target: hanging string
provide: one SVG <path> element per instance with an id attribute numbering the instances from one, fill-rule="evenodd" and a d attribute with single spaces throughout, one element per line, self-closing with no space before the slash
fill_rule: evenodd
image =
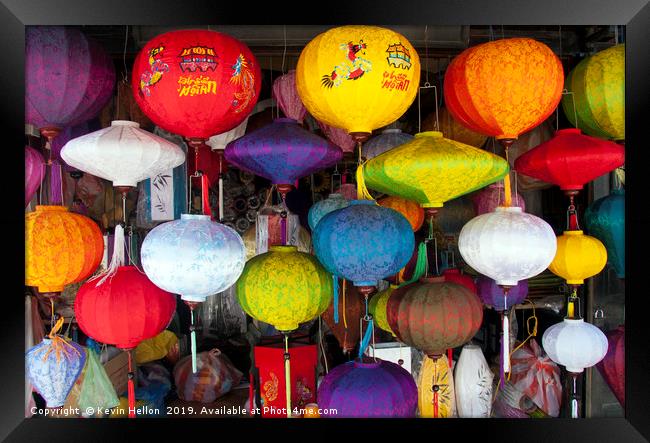
<path id="1" fill-rule="evenodd" d="M 531 300 L 527 298 L 523 301 L 530 303 L 532 307 L 533 312 L 532 316 L 527 319 L 526 323 L 528 336 L 516 347 L 510 353 L 510 359 L 514 353 L 521 348 L 532 338 L 537 336 L 538 328 L 538 320 L 536 316 L 535 305 Z M 511 373 L 512 372 L 508 372 L 507 380 L 510 381 Z M 532 326 L 531 325 L 531 320 L 533 321 Z"/>
<path id="2" fill-rule="evenodd" d="M 62 356 L 70 356 L 74 354 L 80 357 L 81 353 L 62 336 L 59 333 L 65 321 L 64 317 L 60 317 L 52 327 L 49 334 L 47 336 L 51 341 L 50 346 L 44 346 L 35 351 L 34 355 L 37 355 L 45 350 L 42 361 L 45 362 L 53 351 L 56 358 L 57 364 L 60 363 Z"/>
<path id="3" fill-rule="evenodd" d="M 434 236 L 433 240 L 434 242 L 434 259 L 436 272 L 436 276 L 440 275 L 438 263 L 438 256 L 437 241 L 437 237 Z"/>
<path id="4" fill-rule="evenodd" d="M 348 327 L 346 317 L 346 279 L 343 279 L 342 288 L 342 302 L 343 318 L 344 328 L 347 329 Z"/>
<path id="5" fill-rule="evenodd" d="M 123 83 L 128 84 L 128 72 L 126 60 L 126 56 L 128 37 L 128 33 L 129 25 L 126 25 L 125 30 L 125 40 L 123 54 L 123 63 L 124 67 L 123 78 Z"/>
<path id="6" fill-rule="evenodd" d="M 363 321 L 367 321 L 368 325 L 362 340 L 361 341 L 358 354 L 358 358 L 361 359 L 370 342 L 371 338 L 373 334 L 374 325 L 374 321 L 371 315 L 369 315 L 368 308 L 368 294 L 365 297 L 365 315 L 360 321 L 360 332 L 363 331 Z"/>
<path id="7" fill-rule="evenodd" d="M 286 29 L 286 25 L 283 25 L 284 43 L 284 47 L 282 59 L 282 73 L 284 76 L 285 72 L 285 60 L 287 49 L 287 40 Z"/>
<path id="8" fill-rule="evenodd" d="M 323 358 L 325 368 L 325 372 L 327 375 L 329 371 L 328 368 L 328 364 L 325 349 L 323 343 L 322 322 L 322 316 L 318 316 L 319 334 L 319 343 Z"/>

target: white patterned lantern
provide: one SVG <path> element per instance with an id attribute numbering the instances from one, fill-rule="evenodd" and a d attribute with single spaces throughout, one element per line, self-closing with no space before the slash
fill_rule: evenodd
<path id="1" fill-rule="evenodd" d="M 111 181 L 114 187 L 121 188 L 128 188 L 135 187 L 138 182 L 155 176 L 180 165 L 185 161 L 185 154 L 179 146 L 161 137 L 139 128 L 139 122 L 117 120 L 112 122 L 111 126 L 68 141 L 61 151 L 61 156 L 66 163 L 75 168 L 101 178 Z"/>
<path id="2" fill-rule="evenodd" d="M 226 132 L 210 137 L 206 144 L 214 151 L 219 151 L 222 153 L 227 145 L 229 143 L 241 137 L 245 134 L 247 126 L 248 120 L 248 116 L 243 122 L 236 127 Z"/>
<path id="3" fill-rule="evenodd" d="M 562 322 L 551 326 L 543 333 L 542 344 L 545 351 L 551 359 L 558 364 L 566 367 L 567 371 L 574 373 L 582 373 L 584 369 L 595 365 L 605 357 L 608 349 L 608 340 L 604 333 L 594 325 L 584 322 L 584 318 L 574 319 L 565 318 Z"/>
<path id="4" fill-rule="evenodd" d="M 458 416 L 462 418 L 486 418 L 490 417 L 492 404 L 493 387 L 492 383 L 494 375 L 491 371 L 480 347 L 473 344 L 466 344 L 462 349 L 459 359 L 455 367 L 455 384 L 456 404 Z"/>

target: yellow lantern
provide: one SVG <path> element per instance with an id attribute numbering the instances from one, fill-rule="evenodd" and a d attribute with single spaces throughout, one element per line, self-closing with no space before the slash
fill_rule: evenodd
<path id="1" fill-rule="evenodd" d="M 404 36 L 389 29 L 373 26 L 354 26 L 335 27 L 317 36 L 302 50 L 296 69 L 296 87 L 303 104 L 316 120 L 344 129 L 357 141 L 365 141 L 373 130 L 388 125 L 401 117 L 413 102 L 418 90 L 420 78 L 420 61 L 416 50 Z"/>
<path id="2" fill-rule="evenodd" d="M 418 405 L 421 417 L 428 418 L 448 418 L 454 415 L 456 408 L 456 402 L 453 375 L 447 357 L 444 355 L 434 360 L 427 356 L 424 357 L 419 375 L 418 384 Z"/>
<path id="3" fill-rule="evenodd" d="M 391 285 L 386 289 L 374 295 L 371 299 L 368 305 L 368 312 L 372 315 L 376 325 L 381 329 L 391 333 L 394 337 L 395 335 L 388 323 L 387 316 L 387 304 L 391 294 L 397 287 L 396 285 Z"/>
<path id="4" fill-rule="evenodd" d="M 564 233 L 557 238 L 557 251 L 555 257 L 549 266 L 549 270 L 555 274 L 565 279 L 569 285 L 579 285 L 584 283 L 584 279 L 591 277 L 597 274 L 605 267 L 607 260 L 607 252 L 605 247 L 599 240 L 594 237 L 586 235 L 580 230 L 564 231 Z"/>

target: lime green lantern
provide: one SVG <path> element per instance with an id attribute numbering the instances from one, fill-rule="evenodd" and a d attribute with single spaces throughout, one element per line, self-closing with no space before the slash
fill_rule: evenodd
<path id="1" fill-rule="evenodd" d="M 300 324 L 313 319 L 325 311 L 331 301 L 333 290 L 332 278 L 314 256 L 298 251 L 295 246 L 271 246 L 268 252 L 251 258 L 246 264 L 242 274 L 237 282 L 236 292 L 238 300 L 244 311 L 257 320 L 271 324 L 277 329 L 284 332 L 296 330 Z"/>
<path id="2" fill-rule="evenodd" d="M 396 335 L 389 326 L 387 318 L 387 303 L 394 289 L 398 287 L 397 285 L 390 285 L 388 288 L 379 292 L 373 296 L 368 305 L 369 313 L 372 315 L 376 325 L 381 329 L 390 333 L 394 336 Z"/>
<path id="3" fill-rule="evenodd" d="M 562 104 L 564 112 L 572 124 L 588 135 L 615 140 L 625 140 L 625 44 L 620 44 L 596 53 L 582 60 L 569 74 L 565 82 L 565 88 L 572 94 L 565 94 L 562 100 Z"/>

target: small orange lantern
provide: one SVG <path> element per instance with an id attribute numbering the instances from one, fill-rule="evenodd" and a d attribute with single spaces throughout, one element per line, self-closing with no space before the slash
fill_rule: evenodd
<path id="1" fill-rule="evenodd" d="M 409 222 L 414 232 L 418 231 L 421 227 L 424 221 L 424 209 L 416 202 L 395 196 L 390 196 L 380 199 L 377 203 L 382 206 L 393 209 L 403 215 Z"/>

